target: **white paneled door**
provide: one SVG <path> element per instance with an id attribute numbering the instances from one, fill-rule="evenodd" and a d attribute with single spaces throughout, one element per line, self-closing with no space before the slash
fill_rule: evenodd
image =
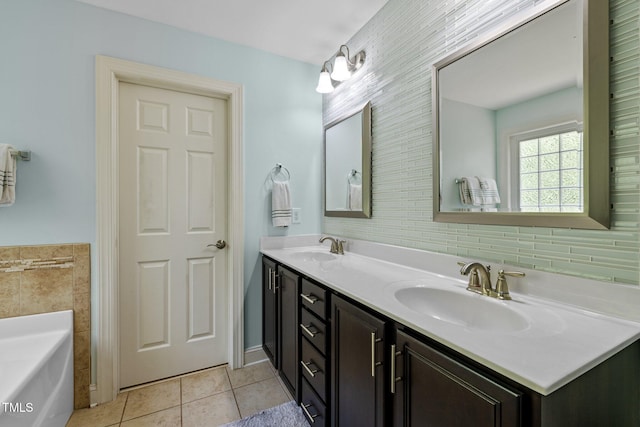
<path id="1" fill-rule="evenodd" d="M 128 83 L 120 83 L 118 120 L 119 204 L 119 313 L 120 335 L 120 388 L 126 387 L 224 363 L 228 358 L 227 329 L 227 256 L 225 248 L 219 249 L 226 237 L 227 191 L 227 121 L 225 100 Z"/>

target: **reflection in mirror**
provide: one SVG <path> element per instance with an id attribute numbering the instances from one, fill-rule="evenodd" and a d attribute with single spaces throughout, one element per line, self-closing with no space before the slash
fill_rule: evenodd
<path id="1" fill-rule="evenodd" d="M 608 224 L 608 203 L 600 206 L 589 205 L 590 194 L 608 194 L 608 183 L 601 180 L 608 170 L 608 115 L 590 113 L 597 103 L 607 104 L 608 67 L 593 60 L 607 58 L 595 50 L 600 46 L 582 32 L 586 28 L 593 32 L 603 21 L 583 12 L 597 0 L 560 0 L 545 8 L 536 8 L 536 15 L 519 22 L 445 59 L 434 65 L 434 88 L 435 148 L 440 153 L 435 163 L 434 184 L 438 196 L 434 202 L 434 219 L 438 221 L 471 223 L 564 226 L 583 228 L 606 228 Z M 588 153 L 602 153 L 601 158 L 589 158 Z M 583 20 L 586 15 L 590 21 L 587 26 Z"/>
<path id="2" fill-rule="evenodd" d="M 368 103 L 354 114 L 328 125 L 325 129 L 325 216 L 370 217 L 371 213 L 370 189 L 371 175 L 371 112 L 370 103 Z"/>

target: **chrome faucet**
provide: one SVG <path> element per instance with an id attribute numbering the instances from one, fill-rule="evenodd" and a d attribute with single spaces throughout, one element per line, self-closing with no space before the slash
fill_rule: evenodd
<path id="1" fill-rule="evenodd" d="M 526 273 L 520 272 L 506 272 L 500 269 L 495 289 L 491 286 L 490 271 L 491 269 L 489 265 L 485 266 L 481 263 L 475 262 L 466 263 L 462 262 L 457 262 L 461 267 L 460 273 L 464 275 L 469 275 L 469 282 L 467 290 L 496 298 L 502 300 L 511 300 L 505 276 L 520 277 L 524 277 Z"/>
<path id="2" fill-rule="evenodd" d="M 331 241 L 331 246 L 330 251 L 331 253 L 344 255 L 344 247 L 343 245 L 346 241 L 327 236 L 324 236 L 320 238 L 319 242 L 322 243 L 327 239 Z"/>

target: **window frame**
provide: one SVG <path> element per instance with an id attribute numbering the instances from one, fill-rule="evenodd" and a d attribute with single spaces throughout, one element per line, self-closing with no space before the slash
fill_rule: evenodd
<path id="1" fill-rule="evenodd" d="M 578 121 L 573 120 L 539 128 L 527 130 L 511 134 L 508 137 L 509 180 L 512 184 L 509 189 L 510 195 L 510 209 L 520 212 L 524 212 L 537 213 L 546 211 L 521 211 L 520 204 L 520 182 L 521 178 L 520 167 L 520 142 L 535 139 L 576 131 L 582 134 L 581 139 L 582 146 L 581 149 L 582 155 L 581 180 L 582 198 L 582 208 L 579 212 L 585 212 L 585 176 L 584 171 L 585 167 L 584 136 L 583 123 Z M 572 211 L 559 211 L 557 212 L 570 212 Z"/>

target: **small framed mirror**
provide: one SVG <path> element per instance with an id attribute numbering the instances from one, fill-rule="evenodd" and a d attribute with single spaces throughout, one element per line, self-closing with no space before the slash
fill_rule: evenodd
<path id="1" fill-rule="evenodd" d="M 325 216 L 338 217 L 369 218 L 371 214 L 371 106 L 369 102 L 353 113 L 329 124 L 324 128 L 325 168 L 324 172 L 325 196 Z"/>
<path id="2" fill-rule="evenodd" d="M 548 0 L 539 2 L 526 17 L 519 16 L 435 64 L 433 70 L 434 153 L 434 221 L 464 223 L 603 229 L 609 226 L 609 196 L 608 3 L 597 0 Z"/>

